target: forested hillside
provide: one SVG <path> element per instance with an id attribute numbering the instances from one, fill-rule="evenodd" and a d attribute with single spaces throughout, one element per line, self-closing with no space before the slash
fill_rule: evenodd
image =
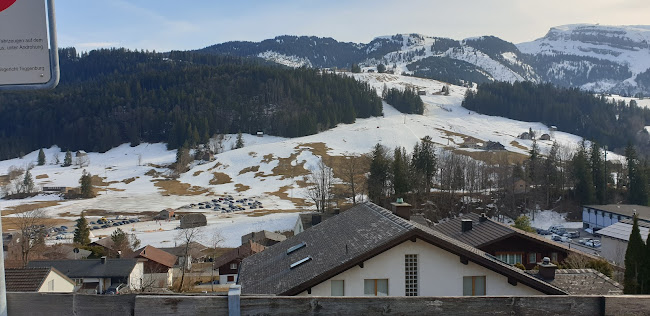
<path id="1" fill-rule="evenodd" d="M 556 125 L 559 130 L 581 136 L 607 146 L 612 150 L 624 148 L 628 142 L 646 149 L 649 137 L 644 128 L 650 121 L 650 109 L 637 107 L 635 103 L 629 104 L 621 103 L 611 103 L 600 97 L 576 89 L 557 88 L 551 84 L 535 84 L 528 82 L 519 82 L 511 83 L 496 82 L 481 84 L 476 92 L 469 90 L 463 103 L 463 107 L 483 114 L 501 116 L 517 120 L 533 122 L 541 122 L 547 125 Z"/>
<path id="2" fill-rule="evenodd" d="M 382 115 L 381 98 L 369 86 L 354 79 L 333 74 L 323 74 L 313 69 L 291 69 L 268 65 L 262 61 L 229 56 L 218 56 L 187 52 L 174 52 L 166 54 L 131 51 L 120 49 L 93 51 L 79 55 L 74 49 L 62 49 L 61 54 L 61 84 L 53 91 L 30 93 L 0 93 L 0 159 L 6 159 L 43 147 L 55 145 L 72 150 L 104 151 L 126 142 L 166 142 L 172 148 L 204 142 L 214 133 L 254 133 L 260 130 L 267 134 L 290 137 L 312 134 L 332 127 L 339 123 L 352 123 L 357 118 Z"/>

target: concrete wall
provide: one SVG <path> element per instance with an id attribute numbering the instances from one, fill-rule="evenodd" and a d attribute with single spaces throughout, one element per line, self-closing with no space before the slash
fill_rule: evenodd
<path id="1" fill-rule="evenodd" d="M 311 296 L 331 296 L 330 280 L 344 280 L 344 290 L 345 296 L 364 296 L 364 279 L 388 279 L 388 296 L 405 296 L 405 254 L 418 254 L 418 295 L 423 296 L 463 296 L 463 276 L 486 276 L 486 294 L 491 296 L 502 295 L 541 295 L 542 293 L 520 283 L 515 286 L 509 284 L 506 277 L 496 273 L 472 262 L 465 265 L 461 263 L 458 256 L 418 239 L 416 242 L 407 241 L 365 262 L 363 268 L 356 266 L 312 288 Z M 299 295 L 310 295 L 306 291 Z"/>
<path id="2" fill-rule="evenodd" d="M 618 315 L 647 315 L 650 310 L 650 296 L 523 296 L 501 297 L 308 297 L 284 297 L 253 296 L 243 297 L 239 301 L 241 315 L 416 315 L 557 315 L 580 316 Z M 111 315 L 228 315 L 228 297 L 222 296 L 150 295 L 88 295 L 66 294 L 16 293 L 7 293 L 8 315 Z"/>
<path id="3" fill-rule="evenodd" d="M 51 271 L 46 278 L 38 292 L 49 292 L 66 293 L 70 293 L 74 292 L 75 284 L 68 279 L 62 276 L 57 273 Z M 50 290 L 49 283 L 53 281 L 54 289 Z"/>

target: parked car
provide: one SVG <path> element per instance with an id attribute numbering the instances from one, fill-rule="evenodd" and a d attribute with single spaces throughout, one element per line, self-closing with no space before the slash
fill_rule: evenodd
<path id="1" fill-rule="evenodd" d="M 569 231 L 564 234 L 564 236 L 565 236 L 569 238 L 576 238 L 580 237 L 580 232 L 578 231 Z"/>
<path id="2" fill-rule="evenodd" d="M 585 246 L 597 248 L 601 246 L 601 242 L 598 240 L 589 240 L 584 244 Z"/>
<path id="3" fill-rule="evenodd" d="M 110 295 L 116 295 L 120 294 L 120 291 L 124 289 L 126 285 L 124 284 L 119 284 L 117 285 L 112 285 L 106 290 L 105 294 Z"/>
<path id="4" fill-rule="evenodd" d="M 548 230 L 544 229 L 537 229 L 537 233 L 541 235 L 549 235 L 552 233 Z M 252 208 L 256 208 L 255 204 L 254 206 L 250 207 Z"/>

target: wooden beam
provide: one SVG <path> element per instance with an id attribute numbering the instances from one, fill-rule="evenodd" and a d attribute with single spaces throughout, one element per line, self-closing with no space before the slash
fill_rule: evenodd
<path id="1" fill-rule="evenodd" d="M 460 262 L 465 265 L 469 265 L 468 264 L 469 261 L 467 257 L 461 256 L 460 257 Z"/>

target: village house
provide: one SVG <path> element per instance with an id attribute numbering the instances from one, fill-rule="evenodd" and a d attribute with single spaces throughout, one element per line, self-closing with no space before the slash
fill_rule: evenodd
<path id="1" fill-rule="evenodd" d="M 327 213 L 312 212 L 299 214 L 298 218 L 294 226 L 293 231 L 294 235 L 298 234 L 313 226 L 320 224 L 322 222 L 331 218 L 339 213 L 338 209 L 334 210 L 334 211 Z"/>
<path id="2" fill-rule="evenodd" d="M 187 257 L 185 254 L 186 249 L 185 244 L 173 247 L 162 247 L 158 248 L 158 249 L 168 253 L 176 256 L 177 258 L 175 266 L 181 266 L 186 263 L 186 269 L 191 269 L 191 264 L 197 262 L 202 262 L 206 257 L 206 253 L 207 247 L 197 242 L 190 242 L 187 248 Z"/>
<path id="3" fill-rule="evenodd" d="M 53 267 L 43 267 L 41 268 L 18 268 L 5 270 L 5 283 L 7 292 L 33 292 L 44 293 L 48 292 L 61 293 L 71 293 L 75 291 L 75 282 Z"/>
<path id="4" fill-rule="evenodd" d="M 519 139 L 528 140 L 532 139 L 532 135 L 528 132 L 525 132 L 521 134 L 518 137 Z"/>
<path id="5" fill-rule="evenodd" d="M 175 217 L 175 214 L 173 209 L 168 208 L 161 211 L 154 217 L 154 220 L 167 220 L 171 219 Z"/>
<path id="6" fill-rule="evenodd" d="M 497 150 L 505 150 L 505 146 L 498 142 L 488 141 L 487 141 L 484 146 L 484 150 L 494 151 Z"/>
<path id="7" fill-rule="evenodd" d="M 527 188 L 527 182 L 524 180 L 520 178 L 516 178 L 513 184 L 513 190 L 514 194 L 520 194 L 525 193 L 528 191 Z"/>
<path id="8" fill-rule="evenodd" d="M 48 268 L 53 267 L 75 282 L 75 292 L 80 292 L 90 294 L 102 294 L 111 287 L 114 288 L 122 284 L 132 290 L 140 290 L 143 277 L 143 261 L 136 259 L 111 259 L 103 257 L 99 259 L 67 260 L 34 260 L 29 262 L 27 268 Z"/>
<path id="9" fill-rule="evenodd" d="M 437 231 L 403 218 L 374 204 L 368 202 L 359 205 L 242 261 L 239 278 L 243 294 L 336 296 L 462 296 L 539 295 L 543 294 L 566 295 L 567 291 L 562 289 L 499 260 L 491 255 Z"/>
<path id="10" fill-rule="evenodd" d="M 134 251 L 134 252 L 128 256 L 131 258 L 142 259 L 146 259 L 143 264 L 143 287 L 152 288 L 168 288 L 172 286 L 173 280 L 173 268 L 177 260 L 177 256 L 164 251 L 149 245 Z"/>
<path id="11" fill-rule="evenodd" d="M 238 247 L 227 252 L 219 257 L 213 262 L 213 266 L 218 270 L 220 284 L 224 284 L 235 283 L 237 279 L 240 264 L 243 259 L 264 250 L 264 246 L 249 240 L 249 241 Z"/>
<path id="12" fill-rule="evenodd" d="M 449 237 L 479 249 L 506 263 L 514 265 L 520 262 L 527 270 L 535 268 L 544 257 L 548 257 L 554 263 L 562 263 L 570 253 L 575 253 L 597 260 L 594 256 L 566 246 L 547 239 L 537 234 L 523 231 L 505 224 L 494 221 L 483 215 L 469 213 L 435 225 L 431 228 Z"/>
<path id="13" fill-rule="evenodd" d="M 551 140 L 551 136 L 548 134 L 542 134 L 539 139 L 542 140 Z"/>
<path id="14" fill-rule="evenodd" d="M 285 240 L 287 237 L 281 234 L 264 230 L 256 232 L 252 232 L 241 237 L 242 246 L 250 241 L 257 243 L 265 247 L 268 247 Z"/>

